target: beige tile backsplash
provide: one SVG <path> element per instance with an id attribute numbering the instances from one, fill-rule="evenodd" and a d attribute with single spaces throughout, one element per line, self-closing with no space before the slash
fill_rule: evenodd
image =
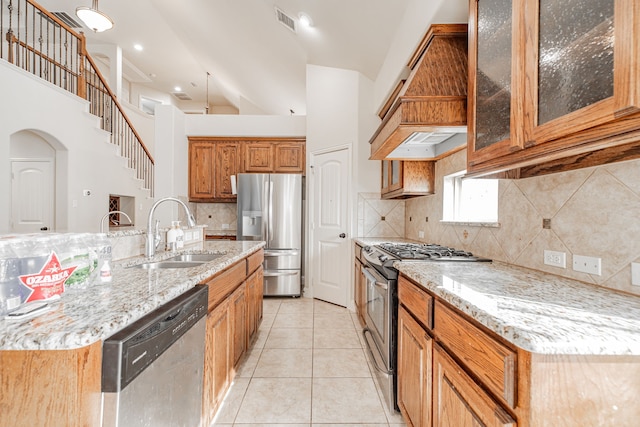
<path id="1" fill-rule="evenodd" d="M 640 295 L 640 287 L 631 285 L 631 262 L 640 262 L 640 161 L 631 161 L 519 180 L 501 180 L 499 186 L 499 227 L 482 227 L 442 224 L 442 176 L 465 169 L 466 152 L 462 151 L 436 163 L 436 194 L 405 201 L 405 238 L 448 245 L 469 250 L 478 255 L 599 285 Z M 602 258 L 602 275 L 598 276 L 572 271 L 572 255 L 584 255 Z M 548 266 L 543 263 L 544 249 L 566 252 L 567 269 Z M 543 219 L 551 219 L 551 229 L 542 229 Z M 425 237 L 420 240 L 418 231 L 424 231 Z"/>
<path id="2" fill-rule="evenodd" d="M 222 233 L 235 232 L 237 228 L 237 203 L 196 203 L 196 220 L 199 225 L 207 225 L 206 233 Z M 223 228 L 226 224 L 229 228 Z"/>
<path id="3" fill-rule="evenodd" d="M 401 200 L 384 200 L 380 199 L 380 193 L 358 193 L 358 237 L 381 237 L 396 238 L 404 236 L 405 228 L 405 202 Z"/>

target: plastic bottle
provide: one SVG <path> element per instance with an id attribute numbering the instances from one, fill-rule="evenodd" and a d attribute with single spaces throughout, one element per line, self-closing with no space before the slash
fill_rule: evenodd
<path id="1" fill-rule="evenodd" d="M 100 282 L 104 283 L 108 283 L 111 282 L 112 278 L 111 269 L 110 264 L 108 259 L 105 259 L 100 269 L 100 273 L 99 274 L 100 278 Z"/>
<path id="2" fill-rule="evenodd" d="M 178 249 L 182 249 L 184 246 L 184 232 L 180 226 L 180 222 L 176 220 L 176 228 L 177 232 L 176 237 L 176 245 Z"/>
<path id="3" fill-rule="evenodd" d="M 9 312 L 19 307 L 22 302 L 21 291 L 21 286 L 18 278 L 19 262 L 16 255 L 11 248 L 9 242 L 0 240 L 0 315 L 4 315 Z"/>
<path id="4" fill-rule="evenodd" d="M 178 222 L 176 221 L 172 221 L 172 225 L 170 229 L 169 229 L 167 233 L 166 246 L 166 250 L 176 251 L 177 247 L 177 240 L 178 226 Z"/>

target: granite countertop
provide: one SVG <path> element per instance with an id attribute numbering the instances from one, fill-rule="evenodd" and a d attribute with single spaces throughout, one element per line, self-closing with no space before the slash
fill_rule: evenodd
<path id="1" fill-rule="evenodd" d="M 51 302 L 51 310 L 37 316 L 19 321 L 11 320 L 0 320 L 0 350 L 62 350 L 83 347 L 104 339 L 184 292 L 204 280 L 263 247 L 265 242 L 245 241 L 210 241 L 204 243 L 204 252 L 224 254 L 220 258 L 197 267 L 176 269 L 154 269 L 148 270 L 128 267 L 150 260 L 143 257 L 137 257 L 115 262 L 112 267 L 113 279 L 111 283 L 94 285 L 85 289 L 70 289 L 64 292 L 59 300 Z M 174 256 L 174 253 L 161 253 L 151 260 L 158 261 Z M 203 251 L 184 251 L 198 253 Z"/>
<path id="2" fill-rule="evenodd" d="M 624 294 L 554 275 L 498 262 L 489 263 L 445 262 L 405 262 L 393 263 L 400 272 L 518 347 L 533 353 L 547 354 L 594 355 L 640 355 L 640 297 Z"/>

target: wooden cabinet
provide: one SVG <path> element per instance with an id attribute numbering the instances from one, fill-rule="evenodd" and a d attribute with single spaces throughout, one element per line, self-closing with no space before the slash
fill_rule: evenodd
<path id="1" fill-rule="evenodd" d="M 232 341 L 231 336 L 232 327 L 230 317 L 229 302 L 225 300 L 209 313 L 206 320 L 205 354 L 204 365 L 203 394 L 203 425 L 210 425 L 231 382 L 231 369 L 232 365 L 230 350 Z"/>
<path id="2" fill-rule="evenodd" d="M 231 142 L 216 143 L 215 148 L 215 168 L 213 172 L 214 178 L 214 192 L 213 199 L 218 202 L 227 201 L 236 202 L 236 196 L 232 191 L 231 177 L 236 175 L 241 172 L 240 151 L 240 144 Z"/>
<path id="3" fill-rule="evenodd" d="M 433 194 L 435 174 L 434 169 L 434 162 L 430 161 L 413 161 L 383 160 L 382 165 L 381 188 L 381 197 L 384 199 L 403 199 L 411 197 Z"/>
<path id="4" fill-rule="evenodd" d="M 245 172 L 266 173 L 305 173 L 305 145 L 303 140 L 289 139 L 262 139 L 257 141 L 246 141 L 244 144 L 244 168 Z"/>
<path id="5" fill-rule="evenodd" d="M 257 335 L 258 329 L 262 319 L 263 293 L 263 268 L 261 264 L 257 270 L 250 275 L 247 280 L 247 297 L 248 305 L 252 308 L 248 310 L 247 327 L 247 342 L 252 343 Z"/>
<path id="6" fill-rule="evenodd" d="M 525 177 L 640 157 L 638 150 L 640 135 L 640 68 L 636 65 L 640 56 L 638 50 L 640 14 L 634 0 L 569 0 L 562 2 L 531 0 L 481 2 L 470 0 L 469 59 L 470 64 L 468 173 L 478 175 L 509 171 L 509 177 Z"/>
<path id="7" fill-rule="evenodd" d="M 431 427 L 432 383 L 432 354 L 433 340 L 416 320 L 401 306 L 398 317 L 398 405 L 407 425 L 411 427 Z"/>
<path id="8" fill-rule="evenodd" d="M 215 194 L 214 174 L 215 144 L 207 142 L 189 142 L 189 201 L 213 201 Z"/>
<path id="9" fill-rule="evenodd" d="M 247 323 L 248 301 L 246 293 L 246 283 L 244 283 L 233 292 L 230 299 L 232 334 L 231 360 L 232 366 L 236 367 L 247 349 L 248 342 L 247 337 Z"/>
<path id="10" fill-rule="evenodd" d="M 434 426 L 445 427 L 476 427 L 480 426 L 495 427 L 517 427 L 516 422 L 505 410 L 492 400 L 490 396 L 459 367 L 443 349 L 436 345 L 433 353 L 434 371 L 433 420 Z"/>
<path id="11" fill-rule="evenodd" d="M 296 173 L 305 174 L 305 140 L 298 138 L 256 138 L 248 139 L 244 138 L 214 137 L 189 137 L 189 201 L 194 202 L 236 202 L 237 198 L 232 192 L 231 177 L 243 172 L 256 173 Z"/>
<path id="12" fill-rule="evenodd" d="M 250 342 L 249 336 L 257 331 L 262 317 L 262 267 L 263 251 L 261 250 L 241 260 L 205 281 L 209 287 L 207 324 L 206 329 L 204 378 L 203 383 L 202 425 L 210 425 L 234 377 L 236 368 L 249 348 Z"/>
<path id="13" fill-rule="evenodd" d="M 217 142 L 190 138 L 189 149 L 189 200 L 193 202 L 236 202 L 236 195 L 232 193 L 231 176 L 242 172 L 241 168 L 240 145 L 235 142 Z"/>

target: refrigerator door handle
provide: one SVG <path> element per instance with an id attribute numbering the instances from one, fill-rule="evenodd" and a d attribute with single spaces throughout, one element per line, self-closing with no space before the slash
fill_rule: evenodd
<path id="1" fill-rule="evenodd" d="M 271 277 L 290 276 L 294 276 L 298 274 L 299 274 L 299 270 L 287 270 L 283 271 L 271 270 L 265 270 L 263 274 L 264 277 Z"/>
<path id="2" fill-rule="evenodd" d="M 264 256 L 267 257 L 292 256 L 296 256 L 299 255 L 299 251 L 296 249 L 292 249 L 294 250 L 264 250 Z"/>
<path id="3" fill-rule="evenodd" d="M 273 238 L 273 186 L 273 182 L 269 176 L 269 189 L 268 210 L 269 208 L 268 215 L 268 239 L 270 242 Z"/>
<path id="4" fill-rule="evenodd" d="M 262 208 L 262 236 L 267 242 L 269 238 L 268 232 L 269 230 L 268 224 L 269 218 L 268 199 L 269 201 L 269 181 L 263 181 Z"/>

